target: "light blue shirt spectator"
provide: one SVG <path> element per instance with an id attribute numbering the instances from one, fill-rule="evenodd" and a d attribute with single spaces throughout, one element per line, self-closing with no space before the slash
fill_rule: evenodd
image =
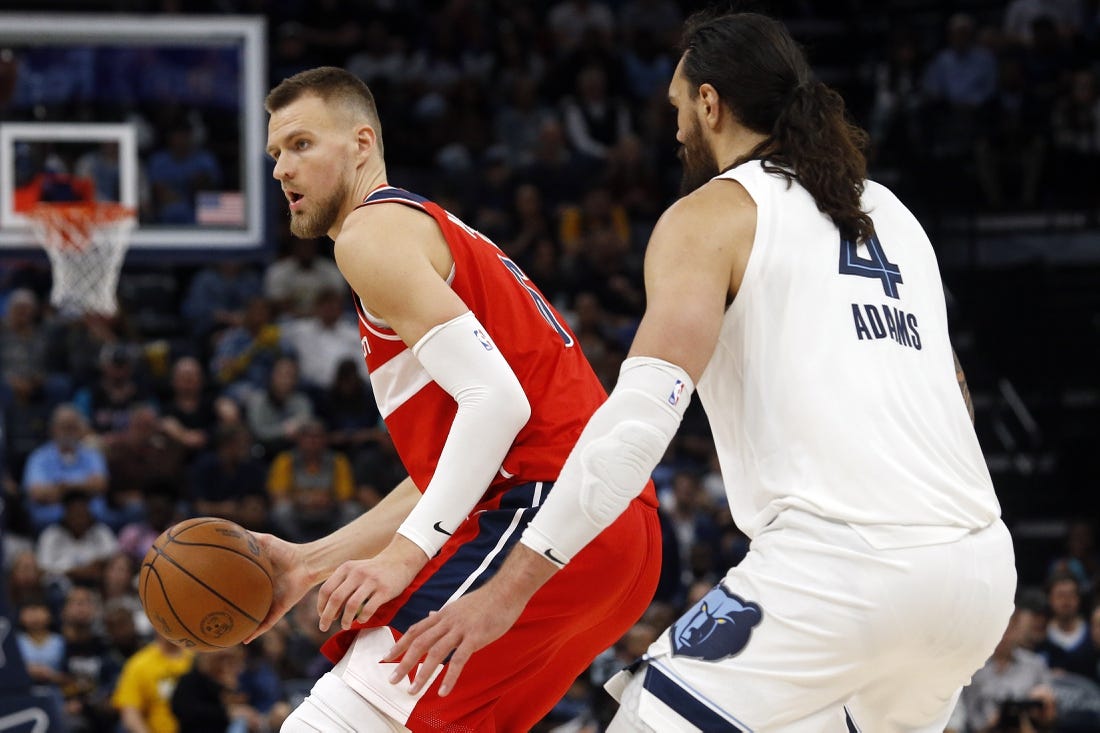
<path id="1" fill-rule="evenodd" d="M 151 154 L 147 165 L 147 178 L 153 190 L 156 222 L 168 224 L 194 224 L 196 220 L 195 211 L 195 193 L 200 190 L 214 190 L 220 185 L 221 171 L 216 159 L 209 151 L 193 148 L 189 129 L 182 127 L 169 131 L 168 147 Z"/>
<path id="2" fill-rule="evenodd" d="M 925 91 L 933 98 L 942 100 L 953 106 L 977 107 L 990 100 L 996 88 L 998 71 L 996 58 L 989 49 L 973 44 L 973 22 L 968 16 L 960 15 L 953 16 L 949 24 L 950 45 L 937 53 L 926 70 L 923 79 Z"/>
<path id="3" fill-rule="evenodd" d="M 29 456 L 24 470 L 23 487 L 27 497 L 26 507 L 36 531 L 60 520 L 63 514 L 61 495 L 70 488 L 86 491 L 92 497 L 91 508 L 94 515 L 101 520 L 105 517 L 107 508 L 103 497 L 108 477 L 106 461 L 102 451 L 81 441 L 87 430 L 87 421 L 72 405 L 64 404 L 56 408 L 51 418 L 51 435 L 53 439 L 34 450 Z"/>

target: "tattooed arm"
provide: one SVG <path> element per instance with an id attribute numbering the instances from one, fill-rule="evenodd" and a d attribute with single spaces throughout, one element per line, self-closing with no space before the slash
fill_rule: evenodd
<path id="1" fill-rule="evenodd" d="M 975 419 L 975 412 L 971 396 L 963 369 L 957 355 L 953 350 L 953 354 L 957 380 L 972 423 Z"/>

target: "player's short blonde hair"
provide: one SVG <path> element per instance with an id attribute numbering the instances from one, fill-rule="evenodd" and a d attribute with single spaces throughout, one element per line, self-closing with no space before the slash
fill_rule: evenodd
<path id="1" fill-rule="evenodd" d="M 339 104 L 354 116 L 364 116 L 376 132 L 379 151 L 383 151 L 381 124 L 374 96 L 367 85 L 359 78 L 342 68 L 327 66 L 303 71 L 285 79 L 270 91 L 265 100 L 265 109 L 270 114 L 286 107 L 304 96 L 311 95 L 318 97 L 327 103 Z"/>

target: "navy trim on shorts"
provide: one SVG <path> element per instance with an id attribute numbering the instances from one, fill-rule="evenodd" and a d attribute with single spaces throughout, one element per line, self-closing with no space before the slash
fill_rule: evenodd
<path id="1" fill-rule="evenodd" d="M 856 725 L 851 715 L 850 711 L 846 707 L 844 708 L 845 716 L 845 720 L 847 728 L 847 733 L 861 733 L 860 729 Z"/>
<path id="2" fill-rule="evenodd" d="M 643 688 L 693 725 L 699 728 L 705 733 L 751 733 L 750 729 L 739 727 L 683 687 L 675 680 L 650 663 L 646 668 L 643 680 Z"/>
<path id="3" fill-rule="evenodd" d="M 477 572 L 484 561 L 494 550 L 501 539 L 508 533 L 503 546 L 465 592 L 469 593 L 482 585 L 497 572 L 512 548 L 518 542 L 523 531 L 537 513 L 536 497 L 543 501 L 552 484 L 548 482 L 530 482 L 510 488 L 501 497 L 498 508 L 479 512 L 476 516 L 479 527 L 477 535 L 456 549 L 455 553 L 413 593 L 396 613 L 387 625 L 403 633 L 411 626 L 442 607 L 458 588 Z M 521 519 L 513 526 L 517 511 L 521 513 Z"/>

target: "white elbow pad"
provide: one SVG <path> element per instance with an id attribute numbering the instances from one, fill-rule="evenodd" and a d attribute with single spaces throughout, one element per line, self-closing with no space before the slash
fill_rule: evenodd
<path id="1" fill-rule="evenodd" d="M 615 520 L 641 491 L 674 436 L 695 387 L 686 372 L 675 364 L 649 357 L 632 357 L 623 363 L 618 382 L 608 400 L 593 415 L 569 457 L 547 500 L 522 536 L 522 542 L 559 565 L 564 565 L 592 539 Z"/>

